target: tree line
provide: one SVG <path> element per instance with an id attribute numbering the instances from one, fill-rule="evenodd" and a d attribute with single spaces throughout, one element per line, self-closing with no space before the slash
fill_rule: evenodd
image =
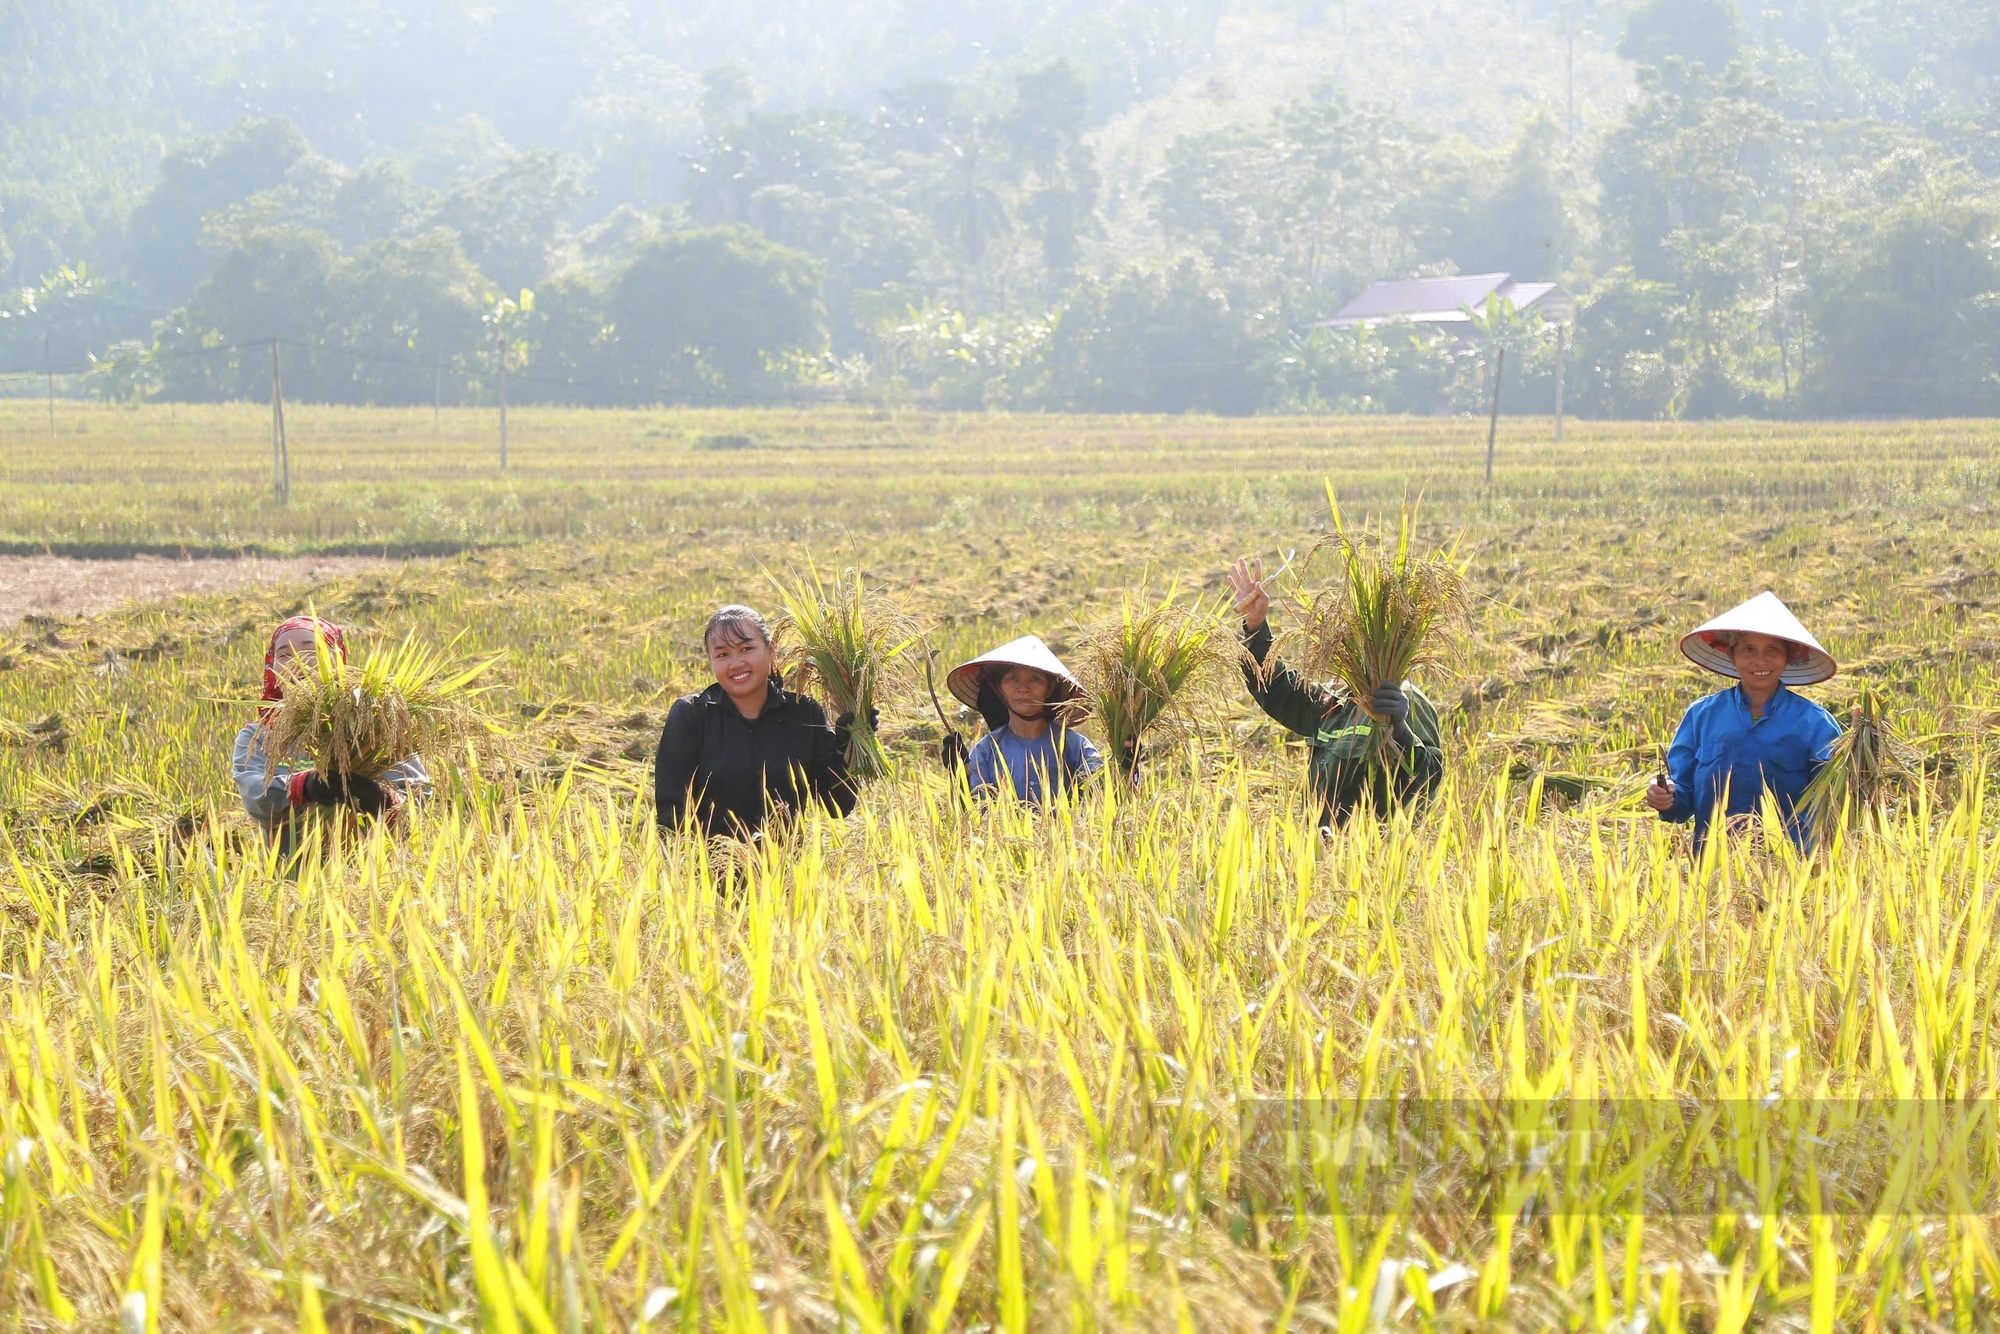
<path id="1" fill-rule="evenodd" d="M 505 361 L 511 399 L 596 404 L 814 399 L 1094 411 L 1458 412 L 1484 404 L 1495 350 L 1508 347 L 1507 407 L 1547 412 L 1556 393 L 1553 329 L 1494 310 L 1466 337 L 1406 325 L 1342 332 L 1323 322 L 1375 278 L 1487 270 L 1562 281 L 1579 296 L 1564 369 L 1568 409 L 1601 417 L 1944 415 L 2000 413 L 2000 120 L 1992 113 L 1992 73 L 1958 73 L 1970 100 L 1827 109 L 1826 80 L 1782 34 L 1752 42 L 1731 0 L 1650 0 L 1625 13 L 1620 48 L 1637 63 L 1636 90 L 1617 125 L 1585 144 L 1552 113 L 1531 118 L 1508 149 L 1490 153 L 1323 86 L 1259 116 L 1173 138 L 1143 190 L 1144 244 L 1106 232 L 1111 203 L 1090 130 L 1090 89 L 1068 60 L 1018 71 L 1003 90 L 947 78 L 898 86 L 867 111 L 760 112 L 740 68 L 719 65 L 704 81 L 705 130 L 678 163 L 678 198 L 662 210 L 623 205 L 583 225 L 584 181 L 560 152 L 487 146 L 477 171 L 423 186 L 391 159 L 349 167 L 322 155 L 290 119 L 262 116 L 171 151 L 132 214 L 116 266 L 65 265 L 0 303 L 0 369 L 91 366 L 82 387 L 109 396 L 220 400 L 268 394 L 269 358 L 242 344 L 287 339 L 286 392 L 301 399 L 392 404 L 490 399 Z"/>

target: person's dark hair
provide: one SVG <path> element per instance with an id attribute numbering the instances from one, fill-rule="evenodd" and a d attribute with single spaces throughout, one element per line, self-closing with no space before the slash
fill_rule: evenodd
<path id="1" fill-rule="evenodd" d="M 730 604 L 719 609 L 709 618 L 703 633 L 704 651 L 708 648 L 719 631 L 726 633 L 729 642 L 745 642 L 760 641 L 768 646 L 774 641 L 768 624 L 763 616 L 751 607 L 740 604 Z"/>

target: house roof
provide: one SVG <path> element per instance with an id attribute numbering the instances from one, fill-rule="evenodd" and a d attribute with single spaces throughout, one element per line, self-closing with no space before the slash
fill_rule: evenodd
<path id="1" fill-rule="evenodd" d="M 1532 306 L 1552 321 L 1569 317 L 1573 299 L 1554 282 L 1518 283 L 1507 272 L 1376 282 L 1321 326 L 1343 328 L 1362 324 L 1373 325 L 1396 319 L 1442 324 L 1468 322 L 1467 308 L 1477 311 L 1492 294 L 1512 302 L 1517 312 L 1527 314 Z"/>

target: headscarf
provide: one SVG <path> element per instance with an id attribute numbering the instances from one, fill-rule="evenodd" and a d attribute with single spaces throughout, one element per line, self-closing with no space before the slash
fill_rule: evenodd
<path id="1" fill-rule="evenodd" d="M 271 633 L 264 659 L 262 697 L 265 706 L 259 709 L 259 721 L 268 722 L 274 711 L 276 702 L 282 699 L 282 688 L 275 664 L 275 652 L 281 638 L 291 630 L 317 630 L 318 636 L 338 659 L 344 660 L 346 653 L 344 633 L 336 623 L 310 615 L 297 615 L 284 620 Z"/>

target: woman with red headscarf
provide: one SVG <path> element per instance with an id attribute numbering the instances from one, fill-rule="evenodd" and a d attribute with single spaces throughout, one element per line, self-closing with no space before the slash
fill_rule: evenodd
<path id="1" fill-rule="evenodd" d="M 409 796 L 427 789 L 431 781 L 420 760 L 414 755 L 379 776 L 317 774 L 309 763 L 299 764 L 296 757 L 268 755 L 268 722 L 282 695 L 283 675 L 296 658 L 317 652 L 316 639 L 338 657 L 345 658 L 345 636 L 337 624 L 310 616 L 295 616 L 281 623 L 271 637 L 264 660 L 262 698 L 265 703 L 257 720 L 243 727 L 235 740 L 232 771 L 247 814 L 290 852 L 294 813 L 309 807 L 346 808 L 381 819 L 392 819 Z"/>

